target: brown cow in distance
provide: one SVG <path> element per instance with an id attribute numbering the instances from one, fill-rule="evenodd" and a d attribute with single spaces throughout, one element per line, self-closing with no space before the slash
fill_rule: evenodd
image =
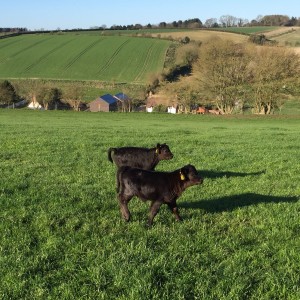
<path id="1" fill-rule="evenodd" d="M 172 172 L 160 172 L 144 170 L 136 168 L 131 168 L 127 166 L 118 169 L 117 176 L 119 185 L 118 188 L 118 197 L 121 214 L 126 221 L 130 221 L 130 213 L 128 206 L 129 201 L 135 196 L 144 201 L 151 200 L 150 213 L 148 221 L 148 225 L 151 226 L 154 218 L 158 212 L 162 204 L 167 204 L 177 220 L 181 220 L 177 206 L 176 201 L 186 188 L 194 185 L 201 184 L 203 180 L 193 165 L 187 165 Z"/>
<path id="2" fill-rule="evenodd" d="M 207 109 L 204 107 L 198 107 L 198 109 L 196 111 L 197 114 L 204 114 L 208 113 L 208 109 Z"/>

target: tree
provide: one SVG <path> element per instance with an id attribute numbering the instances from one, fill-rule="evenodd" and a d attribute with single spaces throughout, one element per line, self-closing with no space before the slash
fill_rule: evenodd
<path id="1" fill-rule="evenodd" d="M 75 84 L 71 84 L 64 90 L 62 95 L 63 101 L 70 105 L 75 111 L 79 111 L 80 107 L 81 103 L 82 105 L 83 91 L 82 89 L 78 84 L 74 83 Z"/>
<path id="2" fill-rule="evenodd" d="M 220 20 L 220 22 L 223 26 L 224 27 L 231 27 L 236 25 L 237 24 L 237 20 L 239 20 L 235 17 L 230 15 L 225 15 L 221 16 L 219 20 Z"/>
<path id="3" fill-rule="evenodd" d="M 207 43 L 200 48 L 199 58 L 194 65 L 195 76 L 199 83 L 198 89 L 209 98 L 213 99 L 220 112 L 224 114 L 229 114 L 233 112 L 238 102 L 241 107 L 245 101 L 247 80 L 248 80 L 250 75 L 249 72 L 248 67 L 251 57 L 249 50 L 245 45 L 235 43 L 231 41 L 224 41 L 220 39 L 216 39 Z"/>
<path id="4" fill-rule="evenodd" d="M 9 105 L 18 101 L 19 98 L 14 87 L 9 81 L 6 80 L 0 83 L 0 104 L 5 104 Z"/>
<path id="5" fill-rule="evenodd" d="M 264 46 L 265 47 L 256 47 L 252 45 L 240 44 L 236 44 L 231 41 L 214 40 L 201 47 L 198 61 L 194 65 L 194 70 L 195 76 L 199 83 L 199 88 L 204 94 L 213 98 L 216 105 L 222 113 L 228 114 L 233 112 L 237 105 L 242 108 L 245 101 L 249 102 L 253 107 L 253 112 L 260 114 L 269 114 L 282 105 L 287 94 L 292 92 L 296 94 L 298 92 L 292 87 L 297 85 L 297 81 L 300 76 L 300 63 L 299 56 L 293 51 L 285 48 Z"/>
<path id="6" fill-rule="evenodd" d="M 129 85 L 123 89 L 125 94 L 130 95 L 130 98 L 126 99 L 125 100 L 123 104 L 122 102 L 122 111 L 126 111 L 131 112 L 141 105 L 145 104 L 146 100 L 146 92 L 144 86 L 134 85 Z"/>
<path id="7" fill-rule="evenodd" d="M 285 48 L 275 47 L 265 47 L 257 49 L 255 55 L 254 53 L 250 69 L 252 76 L 251 85 L 251 90 L 253 95 L 254 109 L 254 113 L 263 114 L 270 114 L 281 105 L 284 98 L 288 93 L 292 93 L 290 87 L 296 84 L 298 79 L 300 76 L 300 60 L 298 55 L 293 51 Z"/>
<path id="8" fill-rule="evenodd" d="M 179 112 L 186 113 L 188 113 L 195 107 L 199 100 L 199 92 L 195 83 L 191 77 L 182 77 L 180 81 L 170 83 L 166 85 L 161 93 L 168 97 L 173 102 L 172 104 L 176 103 L 177 104 L 179 108 Z"/>
<path id="9" fill-rule="evenodd" d="M 289 21 L 289 17 L 285 15 L 265 15 L 261 20 L 260 22 L 265 26 L 281 26 L 288 22 Z"/>
<path id="10" fill-rule="evenodd" d="M 38 96 L 38 102 L 43 105 L 44 109 L 47 110 L 48 110 L 49 106 L 60 101 L 61 97 L 61 92 L 58 88 L 52 87 L 48 85 L 46 85 L 41 88 L 41 89 Z"/>
<path id="11" fill-rule="evenodd" d="M 176 65 L 187 65 L 189 66 L 198 59 L 199 50 L 199 46 L 197 44 L 193 43 L 189 43 L 189 44 L 181 46 L 176 49 L 175 58 Z"/>
<path id="12" fill-rule="evenodd" d="M 18 82 L 17 87 L 21 96 L 29 101 L 31 101 L 34 105 L 35 106 L 39 103 L 38 100 L 38 96 L 41 92 L 41 90 L 43 87 L 43 83 L 41 80 L 33 79 L 26 79 L 28 80 L 23 80 Z"/>
<path id="13" fill-rule="evenodd" d="M 215 24 L 217 24 L 217 19 L 215 18 L 211 18 L 206 20 L 204 25 L 206 26 L 204 27 L 210 28 L 214 27 Z"/>

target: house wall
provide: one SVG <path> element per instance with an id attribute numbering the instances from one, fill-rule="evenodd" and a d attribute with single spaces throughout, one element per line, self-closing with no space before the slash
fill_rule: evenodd
<path id="1" fill-rule="evenodd" d="M 114 103 L 109 105 L 109 111 L 118 111 L 118 107 L 117 102 Z"/>
<path id="2" fill-rule="evenodd" d="M 152 106 L 150 107 L 146 107 L 146 111 L 151 113 L 152 111 L 153 113 L 153 107 Z"/>
<path id="3" fill-rule="evenodd" d="M 90 104 L 90 111 L 93 112 L 97 112 L 101 111 L 104 112 L 108 112 L 109 110 L 109 104 L 101 99 L 97 99 L 93 101 Z"/>
<path id="4" fill-rule="evenodd" d="M 168 107 L 168 113 L 176 114 L 177 112 L 177 108 L 172 106 L 173 107 Z"/>

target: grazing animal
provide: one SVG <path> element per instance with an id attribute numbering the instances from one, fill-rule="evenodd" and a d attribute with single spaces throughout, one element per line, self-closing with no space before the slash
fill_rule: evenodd
<path id="1" fill-rule="evenodd" d="M 127 166 L 119 168 L 117 174 L 119 186 L 118 187 L 118 199 L 122 216 L 126 221 L 130 221 L 130 213 L 128 208 L 128 204 L 132 197 L 136 196 L 144 201 L 151 200 L 150 213 L 148 221 L 148 225 L 151 226 L 154 218 L 158 212 L 162 204 L 167 204 L 177 220 L 181 220 L 176 202 L 177 199 L 183 192 L 187 188 L 194 185 L 201 184 L 203 180 L 193 165 L 187 165 L 172 172 L 160 172 L 144 170 L 136 168 L 131 168 Z"/>
<path id="2" fill-rule="evenodd" d="M 208 112 L 208 110 L 207 109 L 203 107 L 199 107 L 196 112 L 198 114 L 204 114 Z"/>
<path id="3" fill-rule="evenodd" d="M 217 110 L 215 110 L 211 109 L 213 110 L 208 110 L 208 111 L 210 114 L 221 115 L 221 111 Z"/>
<path id="4" fill-rule="evenodd" d="M 111 148 L 108 149 L 108 160 L 115 163 L 118 168 L 122 166 L 128 166 L 142 169 L 147 170 L 154 170 L 158 163 L 162 160 L 168 160 L 173 158 L 173 155 L 169 148 L 168 144 L 160 144 L 158 143 L 156 147 L 152 148 L 131 147 Z"/>

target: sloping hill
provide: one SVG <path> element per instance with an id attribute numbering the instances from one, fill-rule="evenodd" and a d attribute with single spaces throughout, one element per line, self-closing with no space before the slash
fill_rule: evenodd
<path id="1" fill-rule="evenodd" d="M 123 36 L 107 36 L 82 34 L 78 35 L 70 34 L 39 34 L 37 35 L 24 35 L 0 40 L 0 78 L 6 79 L 13 78 L 33 78 L 56 79 L 83 80 L 90 80 L 143 83 L 147 81 L 148 73 L 154 73 L 161 72 L 163 68 L 166 52 L 171 42 L 164 40 Z"/>
<path id="2" fill-rule="evenodd" d="M 234 33 L 217 31 L 209 30 L 186 30 L 188 31 L 184 31 L 164 32 L 160 33 L 152 34 L 153 37 L 159 37 L 166 38 L 171 37 L 174 39 L 181 39 L 187 36 L 192 40 L 205 42 L 206 41 L 213 38 L 229 39 L 238 42 L 244 42 L 248 39 L 247 35 L 238 34 Z"/>
<path id="3" fill-rule="evenodd" d="M 270 39 L 275 40 L 281 45 L 297 47 L 300 47 L 300 27 L 284 27 L 277 30 L 272 31 L 265 35 Z"/>

